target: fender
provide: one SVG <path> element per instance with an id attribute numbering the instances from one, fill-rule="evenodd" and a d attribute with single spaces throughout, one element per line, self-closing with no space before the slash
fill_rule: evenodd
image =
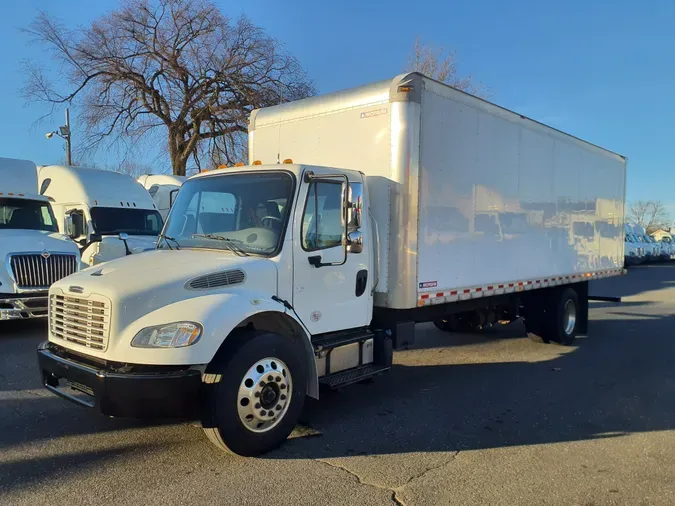
<path id="1" fill-rule="evenodd" d="M 239 290 L 235 292 L 205 294 L 201 296 L 183 300 L 161 307 L 137 319 L 121 330 L 117 336 L 110 336 L 109 345 L 104 357 L 108 360 L 126 363 L 152 365 L 206 365 L 211 361 L 226 339 L 235 328 L 244 326 L 249 321 L 266 318 L 264 313 L 278 315 L 274 320 L 289 318 L 292 326 L 301 337 L 309 369 L 307 394 L 318 399 L 318 380 L 314 355 L 309 333 L 300 320 L 280 303 L 271 299 L 271 294 L 263 294 L 249 290 Z M 135 335 L 145 328 L 179 321 L 189 321 L 201 324 L 203 328 L 203 333 L 198 342 L 190 346 L 182 348 L 139 348 L 130 346 Z M 273 326 L 270 330 L 283 334 L 282 329 L 276 330 Z"/>

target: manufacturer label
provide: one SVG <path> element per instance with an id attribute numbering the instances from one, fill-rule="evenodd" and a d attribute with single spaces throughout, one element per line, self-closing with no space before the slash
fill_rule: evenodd
<path id="1" fill-rule="evenodd" d="M 382 108 L 384 109 L 379 109 L 371 111 L 361 113 L 360 116 L 361 119 L 365 119 L 377 116 L 383 115 L 388 113 L 388 109 L 386 108 Z"/>
<path id="2" fill-rule="evenodd" d="M 419 283 L 419 289 L 432 288 L 438 287 L 437 286 L 437 281 L 429 281 L 427 282 L 423 282 Z"/>

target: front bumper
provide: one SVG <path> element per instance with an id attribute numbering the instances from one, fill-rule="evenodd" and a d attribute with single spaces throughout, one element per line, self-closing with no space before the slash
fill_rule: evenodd
<path id="1" fill-rule="evenodd" d="M 48 297 L 46 292 L 36 295 L 28 296 L 0 294 L 0 320 L 12 320 L 34 318 L 42 318 L 47 317 L 48 311 Z"/>
<path id="2" fill-rule="evenodd" d="M 38 362 L 43 384 L 50 391 L 81 406 L 92 408 L 108 416 L 131 418 L 192 418 L 198 416 L 199 402 L 202 383 L 200 370 L 188 368 L 179 369 L 168 366 L 138 366 L 117 364 L 115 369 L 110 365 L 95 362 L 70 352 L 64 348 L 46 341 L 38 346 Z"/>

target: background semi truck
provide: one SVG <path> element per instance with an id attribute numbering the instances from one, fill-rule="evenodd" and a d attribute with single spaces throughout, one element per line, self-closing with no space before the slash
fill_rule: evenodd
<path id="1" fill-rule="evenodd" d="M 47 290 L 52 283 L 76 271 L 79 265 L 79 252 L 76 244 L 58 232 L 57 223 L 48 199 L 37 194 L 37 181 L 36 166 L 32 161 L 0 158 L 0 320 L 21 319 L 47 316 Z"/>
<path id="2" fill-rule="evenodd" d="M 159 233 L 163 225 L 163 220 L 151 197 L 141 184 L 128 175 L 112 171 L 68 166 L 51 165 L 38 167 L 40 194 L 50 198 L 59 229 L 80 245 L 83 266 L 90 266 L 133 253 L 138 253 L 154 248 Z"/>
<path id="3" fill-rule="evenodd" d="M 219 169 L 195 176 L 183 183 L 154 252 L 126 257 L 71 277 L 51 288 L 50 339 L 39 347 L 38 356 L 46 389 L 112 416 L 181 416 L 198 413 L 207 436 L 218 446 L 243 455 L 257 455 L 280 445 L 296 424 L 306 395 L 319 398 L 319 386 L 340 387 L 386 372 L 392 364 L 392 350 L 414 343 L 415 323 L 433 320 L 444 329 L 454 319 L 475 325 L 523 318 L 532 339 L 570 344 L 587 326 L 589 280 L 623 273 L 625 158 L 414 73 L 379 83 L 253 112 L 250 123 L 250 166 Z M 70 331 L 78 312 L 96 319 L 83 337 Z M 601 240 L 590 234 L 589 224 L 604 229 Z"/>
<path id="4" fill-rule="evenodd" d="M 166 174 L 149 174 L 145 175 L 141 175 L 137 180 L 148 192 L 151 196 L 163 220 L 166 220 L 168 213 L 181 185 L 185 181 L 185 177 Z"/>

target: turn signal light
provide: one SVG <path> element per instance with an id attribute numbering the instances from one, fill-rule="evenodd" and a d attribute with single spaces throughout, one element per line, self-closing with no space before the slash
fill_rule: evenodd
<path id="1" fill-rule="evenodd" d="M 282 162 L 285 164 L 293 164 L 293 160 L 289 158 L 290 159 L 286 159 Z"/>

